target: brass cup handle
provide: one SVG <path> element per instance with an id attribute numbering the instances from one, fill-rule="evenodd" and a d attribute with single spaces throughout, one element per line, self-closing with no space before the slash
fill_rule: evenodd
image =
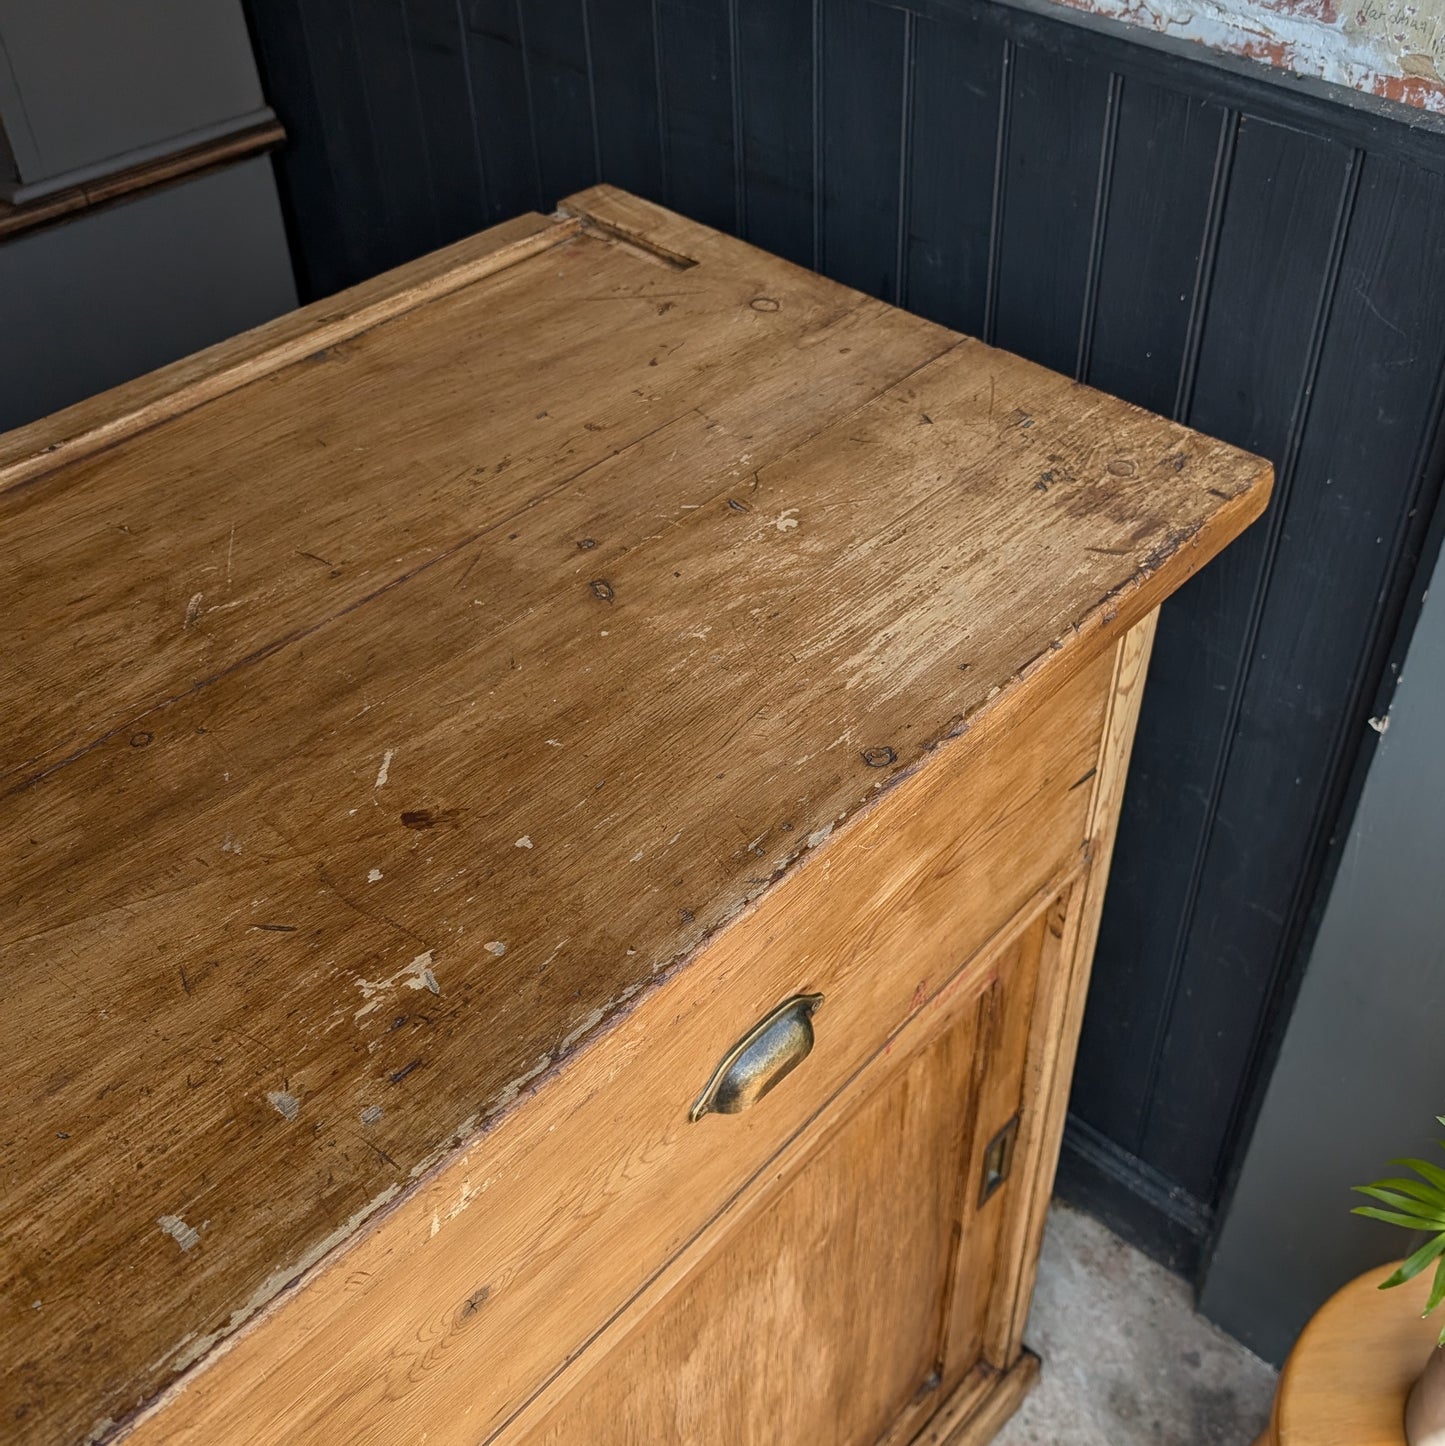
<path id="1" fill-rule="evenodd" d="M 737 1113 L 755 1104 L 806 1058 L 815 1043 L 811 1017 L 824 1000 L 821 994 L 796 995 L 781 1003 L 750 1030 L 722 1059 L 691 1110 L 688 1118 L 694 1123 L 708 1113 Z"/>

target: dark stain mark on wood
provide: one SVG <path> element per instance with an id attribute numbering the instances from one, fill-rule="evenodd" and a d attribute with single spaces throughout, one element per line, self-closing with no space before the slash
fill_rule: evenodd
<path id="1" fill-rule="evenodd" d="M 459 815 L 459 809 L 425 809 L 405 810 L 400 815 L 400 822 L 404 828 L 420 831 L 455 822 Z"/>
<path id="2" fill-rule="evenodd" d="M 1094 778 L 1097 772 L 1097 767 L 1090 769 L 1070 786 L 1070 792 L 1082 786 Z"/>
<path id="3" fill-rule="evenodd" d="M 391 1167 L 398 1170 L 400 1169 L 393 1157 L 378 1145 L 369 1140 L 364 1140 L 370 1150 Z"/>
<path id="4" fill-rule="evenodd" d="M 465 1320 L 475 1315 L 490 1296 L 490 1285 L 484 1285 L 466 1298 L 461 1307 L 459 1314 L 460 1319 Z"/>
<path id="5" fill-rule="evenodd" d="M 153 732 L 145 731 L 134 733 L 130 738 L 130 746 L 134 748 L 144 748 L 150 745 L 154 738 Z"/>
<path id="6" fill-rule="evenodd" d="M 749 304 L 755 312 L 766 313 L 776 312 L 780 310 L 780 304 L 776 299 L 766 296 L 759 296 L 752 299 Z"/>
<path id="7" fill-rule="evenodd" d="M 861 756 L 866 765 L 871 768 L 880 768 L 887 767 L 897 761 L 897 754 L 891 746 L 884 745 L 866 748 L 862 751 Z"/>
<path id="8" fill-rule="evenodd" d="M 1183 546 L 1192 540 L 1198 528 L 1171 529 L 1167 534 L 1145 557 L 1140 564 L 1140 570 L 1147 575 L 1158 570 Z"/>
<path id="9" fill-rule="evenodd" d="M 390 1082 L 394 1085 L 401 1083 L 405 1078 L 421 1066 L 422 1060 L 417 1058 L 389 1076 Z"/>
<path id="10" fill-rule="evenodd" d="M 615 594 L 612 586 L 606 579 L 596 579 L 589 582 L 589 587 L 594 596 L 600 600 L 610 603 L 614 600 Z"/>
<path id="11" fill-rule="evenodd" d="M 685 925 L 694 922 L 695 918 L 694 912 L 687 908 L 681 908 L 678 916 L 681 923 Z"/>
<path id="12" fill-rule="evenodd" d="M 191 987 L 188 980 L 184 966 L 179 966 L 178 971 L 184 992 L 189 996 L 192 992 Z"/>
<path id="13" fill-rule="evenodd" d="M 298 555 L 330 568 L 335 566 L 332 562 L 317 554 L 298 548 L 296 551 Z"/>
<path id="14" fill-rule="evenodd" d="M 742 513 L 749 513 L 752 509 L 747 503 L 735 498 L 729 498 L 727 501 L 728 508 L 735 512 Z"/>

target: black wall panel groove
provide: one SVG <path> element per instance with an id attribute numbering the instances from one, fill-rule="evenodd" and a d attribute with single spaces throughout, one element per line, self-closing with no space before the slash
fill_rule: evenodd
<path id="1" fill-rule="evenodd" d="M 1367 719 L 1387 704 L 1412 580 L 1430 558 L 1445 449 L 1445 124 L 1290 81 L 1028 0 L 257 0 L 247 0 L 269 97 L 292 136 L 280 166 L 303 289 L 317 297 L 522 210 L 543 209 L 596 180 L 611 181 L 855 286 L 1272 458 L 1280 478 L 1267 517 L 1165 607 L 1141 718 L 1078 1066 L 1060 1187 L 1177 1267 L 1193 1270 L 1227 1191 L 1302 964 L 1351 787 L 1375 738 Z"/>

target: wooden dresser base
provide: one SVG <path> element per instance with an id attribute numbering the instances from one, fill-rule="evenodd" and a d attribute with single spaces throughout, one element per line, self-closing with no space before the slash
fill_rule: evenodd
<path id="1" fill-rule="evenodd" d="M 0 440 L 0 551 L 12 645 L 0 659 L 11 727 L 0 750 L 0 957 L 12 988 L 0 1222 L 1 1418 L 19 1446 L 428 1441 L 429 1446 L 868 1446 L 983 1441 L 1037 1371 L 1022 1343 L 1155 608 L 1263 510 L 1269 464 L 604 186 L 548 217 L 525 217 Z M 743 1112 L 695 1113 L 704 1086 L 780 1018 L 793 1032 L 731 1081 Z"/>
<path id="2" fill-rule="evenodd" d="M 1041 1367 L 1039 1356 L 1025 1349 L 1014 1364 L 1002 1373 L 983 1365 L 971 1373 L 938 1410 L 921 1432 L 912 1438 L 911 1446 L 985 1446 L 1013 1415 L 1038 1379 Z M 885 1446 L 894 1446 L 891 1438 Z"/>

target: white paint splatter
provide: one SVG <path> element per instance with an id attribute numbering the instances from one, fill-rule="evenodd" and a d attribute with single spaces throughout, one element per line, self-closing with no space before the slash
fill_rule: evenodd
<path id="1" fill-rule="evenodd" d="M 525 849 L 529 850 L 533 848 L 533 844 L 529 835 L 524 835 L 517 839 L 514 846 L 520 849 Z"/>
<path id="2" fill-rule="evenodd" d="M 383 874 L 381 869 L 374 867 L 368 871 L 367 880 L 368 883 L 374 883 L 382 880 Z"/>
<path id="3" fill-rule="evenodd" d="M 316 1242 L 291 1264 L 275 1271 L 258 1286 L 247 1301 L 233 1311 L 225 1324 L 204 1336 L 187 1335 L 157 1363 L 158 1368 L 168 1364 L 173 1373 L 179 1373 L 207 1354 L 216 1343 L 231 1334 L 286 1287 L 296 1280 L 340 1243 L 349 1239 L 363 1222 L 393 1199 L 400 1191 L 400 1184 L 392 1183 L 323 1239 Z M 162 1217 L 162 1227 L 166 1220 L 175 1217 Z"/>
<path id="4" fill-rule="evenodd" d="M 238 855 L 242 853 L 242 846 L 240 842 L 233 839 L 231 835 L 227 833 L 221 846 L 221 851 Z"/>
<path id="5" fill-rule="evenodd" d="M 451 1221 L 466 1210 L 470 1204 L 486 1190 L 492 1182 L 492 1177 L 488 1177 L 481 1185 L 473 1187 L 469 1179 L 464 1179 L 458 1193 L 458 1200 L 447 1209 L 440 1221 L 434 1213 L 432 1233 L 434 1237 L 440 1227 L 441 1220 Z"/>
<path id="6" fill-rule="evenodd" d="M 435 995 L 440 995 L 440 988 L 431 966 L 433 962 L 433 950 L 428 950 L 414 958 L 402 973 L 409 975 L 404 981 L 406 987 L 418 990 L 425 988 Z"/>
<path id="7" fill-rule="evenodd" d="M 199 1232 L 177 1215 L 163 1215 L 156 1220 L 162 1231 L 176 1241 L 183 1252 L 187 1252 L 200 1242 Z"/>
<path id="8" fill-rule="evenodd" d="M 401 986 L 419 990 L 426 989 L 435 994 L 440 995 L 440 987 L 431 966 L 434 962 L 434 950 L 428 950 L 413 959 L 408 965 L 391 976 L 381 980 L 358 979 L 354 982 L 366 1001 L 355 1013 L 353 1019 L 358 1020 L 381 1006 L 387 992 Z"/>
<path id="9" fill-rule="evenodd" d="M 185 610 L 183 625 L 183 630 L 189 630 L 200 615 L 203 598 L 203 593 L 198 592 L 190 598 Z"/>
<path id="10" fill-rule="evenodd" d="M 300 1099 L 286 1090 L 267 1091 L 266 1097 L 269 1103 L 288 1121 L 293 1121 L 297 1118 L 300 1108 Z"/>
<path id="11" fill-rule="evenodd" d="M 495 956 L 500 957 L 506 953 L 507 947 L 504 942 L 497 940 L 486 942 L 484 949 Z"/>
<path id="12" fill-rule="evenodd" d="M 395 755 L 395 749 L 386 749 L 373 787 L 378 789 L 386 785 L 389 775 L 389 770 Z"/>
<path id="13" fill-rule="evenodd" d="M 834 826 L 830 823 L 808 835 L 807 842 L 808 848 L 816 848 L 828 839 Z"/>
<path id="14" fill-rule="evenodd" d="M 375 1104 L 364 1107 L 359 1114 L 361 1125 L 368 1126 L 376 1125 L 382 1119 L 384 1111 L 381 1106 Z"/>
<path id="15" fill-rule="evenodd" d="M 579 1025 L 563 1038 L 559 1047 L 560 1051 L 564 1052 L 581 1037 L 599 1023 L 603 1017 L 603 1011 L 600 1007 L 592 1011 L 581 1021 Z"/>
<path id="16" fill-rule="evenodd" d="M 485 1113 L 488 1118 L 493 1117 L 513 1101 L 528 1084 L 547 1069 L 552 1061 L 552 1055 L 548 1053 L 540 1056 L 533 1067 L 503 1088 L 494 1098 Z M 415 1168 L 412 1173 L 414 1178 L 419 1172 Z"/>
<path id="17" fill-rule="evenodd" d="M 549 746 L 561 748 L 563 745 L 560 741 L 554 738 L 549 738 L 544 741 Z"/>
<path id="18" fill-rule="evenodd" d="M 1390 719 L 1388 714 L 1377 717 L 1372 717 L 1368 719 L 1368 725 L 1379 734 L 1384 735 L 1388 730 L 1390 723 Z"/>
<path id="19" fill-rule="evenodd" d="M 799 525 L 796 515 L 799 509 L 795 508 L 787 508 L 774 521 L 774 525 L 779 532 L 786 532 L 796 529 Z"/>

